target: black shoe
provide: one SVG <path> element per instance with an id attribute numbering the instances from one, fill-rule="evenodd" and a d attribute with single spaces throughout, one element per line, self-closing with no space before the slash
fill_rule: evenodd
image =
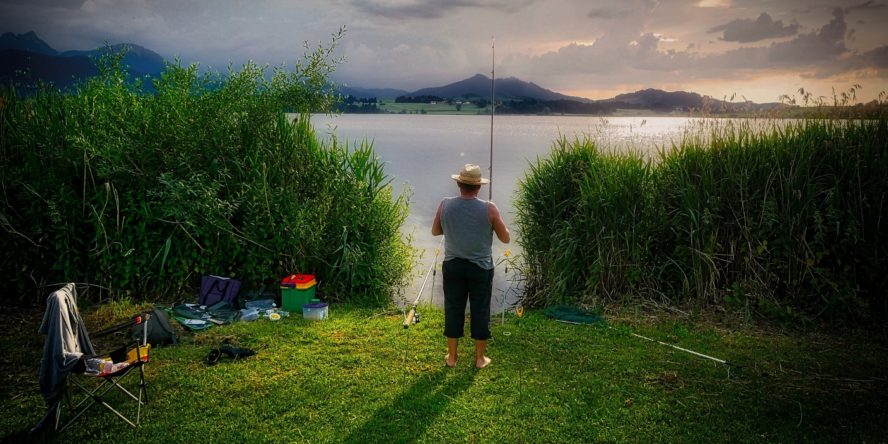
<path id="1" fill-rule="evenodd" d="M 255 355 L 254 351 L 249 349 L 243 348 L 234 347 L 230 345 L 226 344 L 219 348 L 220 352 L 225 354 L 235 360 Z"/>
<path id="2" fill-rule="evenodd" d="M 221 358 L 221 353 L 219 349 L 214 349 L 209 352 L 209 353 L 206 358 L 206 364 L 209 365 L 214 365 L 218 363 L 220 356 Z"/>
<path id="3" fill-rule="evenodd" d="M 244 348 L 233 347 L 227 344 L 220 346 L 220 348 L 211 350 L 206 358 L 206 365 L 213 365 L 219 362 L 220 358 L 225 355 L 234 360 L 240 359 L 255 355 L 255 351 Z"/>

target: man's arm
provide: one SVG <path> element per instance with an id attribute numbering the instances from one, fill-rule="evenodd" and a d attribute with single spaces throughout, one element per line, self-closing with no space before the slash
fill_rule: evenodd
<path id="1" fill-rule="evenodd" d="M 488 217 L 490 222 L 497 237 L 502 243 L 506 244 L 510 242 L 510 233 L 503 220 L 497 207 L 493 202 L 489 202 L 488 209 Z"/>
<path id="2" fill-rule="evenodd" d="M 440 219 L 442 211 L 443 201 L 439 204 L 432 227 L 432 232 L 433 236 L 438 236 L 443 234 L 443 229 L 441 225 Z"/>

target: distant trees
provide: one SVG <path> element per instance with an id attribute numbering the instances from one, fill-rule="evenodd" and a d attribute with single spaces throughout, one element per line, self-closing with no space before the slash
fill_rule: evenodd
<path id="1" fill-rule="evenodd" d="M 497 105 L 496 112 L 503 114 L 605 114 L 613 112 L 616 108 L 616 104 L 606 103 L 587 103 L 571 100 L 558 100 L 546 101 L 529 98 L 524 98 L 517 100 L 505 100 Z"/>
<path id="2" fill-rule="evenodd" d="M 395 103 L 424 103 L 439 102 L 443 102 L 446 100 L 443 98 L 438 96 L 428 95 L 421 95 L 419 96 L 399 96 L 395 98 Z"/>
<path id="3" fill-rule="evenodd" d="M 496 112 L 502 114 L 546 115 L 555 114 L 574 114 L 595 115 L 610 114 L 619 109 L 635 109 L 639 108 L 652 109 L 659 111 L 671 111 L 660 104 L 645 107 L 641 105 L 622 102 L 595 102 L 589 103 L 566 99 L 554 100 L 542 100 L 524 97 L 526 98 L 506 98 L 496 103 Z M 490 100 L 476 96 L 463 99 L 447 99 L 432 95 L 406 96 L 396 97 L 395 103 L 406 104 L 427 104 L 434 103 L 451 105 L 454 112 L 462 112 L 466 106 L 472 105 L 477 108 L 479 113 L 485 112 L 491 104 Z M 384 102 L 375 97 L 363 98 L 348 96 L 343 98 L 335 110 L 344 113 L 375 113 L 398 112 L 397 107 L 384 107 Z M 411 114 L 421 114 L 428 113 L 429 109 L 413 109 L 420 107 L 412 106 L 405 111 L 401 109 L 400 113 Z M 434 112 L 443 112 L 440 109 L 433 107 Z"/>
<path id="4" fill-rule="evenodd" d="M 370 114 L 384 112 L 377 107 L 379 102 L 376 97 L 366 98 L 359 98 L 350 95 L 346 97 L 337 105 L 336 110 L 343 113 L 361 113 Z"/>

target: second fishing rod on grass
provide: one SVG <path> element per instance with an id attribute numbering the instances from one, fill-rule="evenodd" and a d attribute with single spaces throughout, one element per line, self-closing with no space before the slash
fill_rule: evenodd
<path id="1" fill-rule="evenodd" d="M 420 317 L 417 311 L 417 306 L 421 298 L 427 282 L 430 275 L 437 275 L 436 264 L 440 253 L 440 249 L 444 241 L 444 237 L 442 236 L 435 250 L 435 256 L 426 273 L 419 291 L 416 298 L 413 302 L 406 314 L 404 319 L 403 326 L 406 330 L 411 325 L 420 322 Z M 434 277 L 431 285 L 434 287 Z"/>

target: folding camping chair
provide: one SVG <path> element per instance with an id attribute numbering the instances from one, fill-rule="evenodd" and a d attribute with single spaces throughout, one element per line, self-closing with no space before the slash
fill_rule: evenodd
<path id="1" fill-rule="evenodd" d="M 141 313 L 130 320 L 96 333 L 94 337 L 103 337 L 141 324 L 143 331 L 142 342 L 132 341 L 108 353 L 83 358 L 72 370 L 72 374 L 77 376 L 70 378 L 67 396 L 69 408 L 77 411 L 59 431 L 64 431 L 95 404 L 102 405 L 132 427 L 138 427 L 142 405 L 148 401 L 147 384 L 145 379 L 144 366 L 150 359 L 150 346 L 147 342 L 147 320 L 150 313 Z M 127 397 L 135 401 L 135 422 L 107 403 L 103 397 L 114 388 L 118 389 Z M 122 380 L 133 373 L 139 373 L 137 396 L 121 384 Z M 77 404 L 71 407 L 71 391 L 72 385 L 81 391 L 84 396 Z"/>
<path id="2" fill-rule="evenodd" d="M 147 321 L 150 313 L 142 313 L 125 322 L 96 333 L 93 337 L 102 337 L 138 325 L 142 330 L 142 341 L 132 340 L 108 353 L 95 353 L 76 306 L 76 289 L 72 283 L 51 294 L 47 301 L 47 308 L 40 331 L 48 336 L 41 368 L 41 391 L 47 401 L 48 409 L 47 413 L 37 426 L 32 430 L 32 434 L 44 430 L 51 420 L 52 431 L 63 432 L 95 405 L 102 405 L 131 426 L 137 427 L 140 420 L 141 406 L 148 401 L 144 367 L 150 358 L 150 346 L 147 342 Z M 110 405 L 106 397 L 116 387 L 125 397 L 135 401 L 135 421 Z M 138 386 L 137 395 L 122 385 L 123 380 L 132 374 L 138 374 Z M 72 415 L 60 429 L 62 397 L 66 399 Z M 83 398 L 72 407 L 72 389 L 82 392 Z"/>

